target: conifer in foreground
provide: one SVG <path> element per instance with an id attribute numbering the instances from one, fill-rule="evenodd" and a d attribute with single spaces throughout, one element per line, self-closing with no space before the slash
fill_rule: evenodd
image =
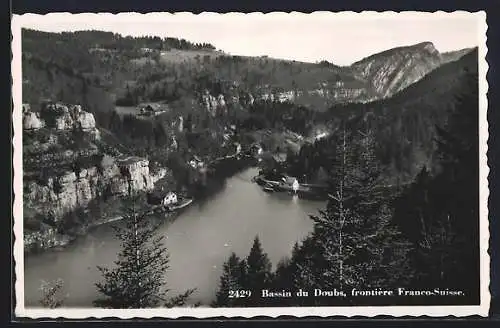
<path id="1" fill-rule="evenodd" d="M 162 241 L 164 237 L 155 235 L 156 230 L 144 215 L 138 215 L 132 207 L 124 219 L 126 223 L 125 228 L 115 227 L 116 235 L 121 242 L 122 249 L 119 253 L 113 269 L 98 267 L 105 281 L 96 283 L 97 289 L 104 297 L 93 302 L 97 307 L 111 308 L 143 308 L 183 306 L 188 298 L 194 291 L 194 289 L 189 290 L 182 294 L 169 299 L 166 295 L 168 291 L 166 287 L 165 274 L 169 267 L 169 255 Z"/>
<path id="2" fill-rule="evenodd" d="M 246 260 L 248 268 L 246 278 L 246 288 L 252 292 L 252 295 L 250 299 L 250 305 L 259 306 L 263 305 L 263 301 L 260 294 L 263 289 L 269 288 L 272 280 L 272 264 L 263 249 L 258 236 L 256 236 L 249 254 Z"/>
<path id="3" fill-rule="evenodd" d="M 312 216 L 315 224 L 313 233 L 305 240 L 302 247 L 308 246 L 309 252 L 295 252 L 301 256 L 293 261 L 298 269 L 295 273 L 297 284 L 328 290 L 339 289 L 388 287 L 403 286 L 412 275 L 406 256 L 409 246 L 391 223 L 392 214 L 385 198 L 381 171 L 374 155 L 374 141 L 370 133 L 360 133 L 353 136 L 344 129 L 341 134 L 336 153 L 336 165 L 331 172 L 331 191 L 326 210 L 320 211 L 320 215 Z"/>
<path id="4" fill-rule="evenodd" d="M 246 264 L 245 260 L 242 260 L 233 252 L 223 266 L 223 273 L 220 279 L 219 289 L 216 295 L 216 299 L 212 304 L 213 307 L 231 307 L 240 305 L 241 301 L 240 299 L 231 297 L 230 292 L 234 292 L 243 290 L 244 279 L 246 274 Z"/>

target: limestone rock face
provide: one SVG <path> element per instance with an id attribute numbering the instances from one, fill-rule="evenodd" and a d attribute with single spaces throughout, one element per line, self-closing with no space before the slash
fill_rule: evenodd
<path id="1" fill-rule="evenodd" d="M 155 183 L 166 176 L 167 174 L 167 170 L 164 168 L 160 168 L 157 172 L 154 173 L 150 173 L 151 179 L 152 182 Z"/>
<path id="2" fill-rule="evenodd" d="M 432 70 L 438 67 L 441 63 L 441 58 L 439 53 L 435 48 L 433 44 L 429 42 L 425 42 L 416 45 L 405 47 L 396 48 L 373 55 L 353 64 L 351 67 L 354 71 L 369 82 L 376 93 L 382 97 L 388 97 L 403 89 L 419 80 Z"/>
<path id="3" fill-rule="evenodd" d="M 61 219 L 63 215 L 79 207 L 85 207 L 94 199 L 107 190 L 113 195 L 124 195 L 153 189 L 154 183 L 166 175 L 166 169 L 160 169 L 154 174 L 149 173 L 149 161 L 143 158 L 133 157 L 115 160 L 108 155 L 101 165 L 100 169 L 93 167 L 82 169 L 77 173 L 71 171 L 65 172 L 56 177 L 49 178 L 46 184 L 42 184 L 32 181 L 27 184 L 24 193 L 25 204 L 29 207 L 46 214 L 50 214 L 56 221 Z"/>
<path id="4" fill-rule="evenodd" d="M 225 95 L 219 94 L 217 98 L 218 104 L 218 106 L 226 106 L 226 102 L 224 96 Z"/>
<path id="5" fill-rule="evenodd" d="M 249 105 L 253 105 L 254 104 L 254 100 L 255 100 L 253 95 L 250 93 L 248 95 L 248 101 Z"/>
<path id="6" fill-rule="evenodd" d="M 83 131 L 88 131 L 92 130 L 96 128 L 95 120 L 93 114 L 87 112 L 81 111 L 78 116 L 76 123 Z"/>
<path id="7" fill-rule="evenodd" d="M 25 111 L 23 115 L 23 129 L 26 130 L 37 130 L 44 127 L 45 126 L 45 122 L 41 119 L 39 113 L 32 112 L 28 111 Z"/>
<path id="8" fill-rule="evenodd" d="M 184 121 L 183 116 L 179 116 L 178 121 L 178 130 L 179 132 L 183 132 L 184 130 Z"/>
<path id="9" fill-rule="evenodd" d="M 128 194 L 129 190 L 129 185 L 127 179 L 124 178 L 120 176 L 116 176 L 111 179 L 110 186 L 110 191 L 112 195 L 124 195 Z"/>
<path id="10" fill-rule="evenodd" d="M 152 180 L 149 174 L 149 161 L 144 159 L 134 157 L 131 157 L 118 161 L 118 165 L 120 169 L 121 174 L 127 179 L 131 190 L 149 190 L 153 188 Z"/>
<path id="11" fill-rule="evenodd" d="M 67 106 L 60 106 L 63 110 L 61 115 L 57 117 L 56 118 L 56 129 L 59 130 L 69 130 L 73 128 L 74 124 L 74 120 Z"/>
<path id="12" fill-rule="evenodd" d="M 203 106 L 212 116 L 216 115 L 218 111 L 225 110 L 226 110 L 227 102 L 224 95 L 220 94 L 216 96 L 211 95 L 207 90 L 201 97 L 201 98 L 200 102 Z"/>
<path id="13" fill-rule="evenodd" d="M 458 60 L 462 57 L 469 53 L 473 51 L 473 48 L 465 48 L 467 49 L 462 49 L 460 50 L 447 52 L 441 53 L 441 60 L 442 64 Z"/>
<path id="14" fill-rule="evenodd" d="M 41 113 L 31 111 L 29 104 L 23 104 L 23 129 L 29 131 L 35 131 L 41 128 L 46 127 L 58 132 L 70 131 L 76 129 L 80 129 L 96 140 L 100 140 L 101 136 L 99 131 L 96 126 L 96 122 L 93 114 L 82 110 L 81 105 L 67 105 L 56 103 L 50 103 L 44 105 Z M 47 116 L 48 121 L 46 122 L 43 118 Z"/>

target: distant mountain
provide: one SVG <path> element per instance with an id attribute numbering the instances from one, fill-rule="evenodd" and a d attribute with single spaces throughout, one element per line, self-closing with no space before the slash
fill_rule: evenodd
<path id="1" fill-rule="evenodd" d="M 113 101 L 119 100 L 121 105 L 128 103 L 132 106 L 142 101 L 175 101 L 181 99 L 201 99 L 200 95 L 209 93 L 211 97 L 223 100 L 225 107 L 245 107 L 247 102 L 240 101 L 241 97 L 259 100 L 289 101 L 313 109 L 322 111 L 334 105 L 356 102 L 365 103 L 379 99 L 388 98 L 411 85 L 442 64 L 458 59 L 470 49 L 440 54 L 430 42 L 391 49 L 369 56 L 348 67 L 341 67 L 325 61 L 318 63 L 308 63 L 265 57 L 231 56 L 219 51 L 209 44 L 196 44 L 182 39 L 150 37 L 142 38 L 125 37 L 108 32 L 96 31 L 85 31 L 66 33 L 50 33 L 23 29 L 23 101 L 33 104 L 44 98 L 63 100 L 69 103 L 83 103 L 93 113 L 113 111 Z M 98 103 L 93 102 L 88 90 L 98 95 Z M 99 114 L 95 116 L 99 124 L 104 123 L 105 117 Z M 208 107 L 200 102 L 201 108 Z"/>
<path id="2" fill-rule="evenodd" d="M 431 42 L 425 42 L 410 46 L 394 48 L 365 58 L 351 65 L 354 74 L 358 75 L 369 81 L 376 93 L 381 97 L 387 97 L 392 95 L 414 83 L 441 64 L 441 58 L 439 53 Z"/>
<path id="3" fill-rule="evenodd" d="M 423 164 L 433 168 L 435 125 L 443 126 L 461 95 L 470 92 L 472 87 L 471 80 L 477 79 L 478 69 L 478 49 L 474 48 L 458 59 L 444 64 L 435 69 L 417 82 L 409 86 L 391 97 L 364 104 L 349 104 L 332 107 L 329 111 L 329 124 L 332 129 L 338 128 L 340 121 L 351 120 L 356 128 L 362 129 L 371 129 L 376 131 L 381 154 L 386 164 L 401 172 L 406 172 L 408 178 L 413 177 Z"/>
<path id="4" fill-rule="evenodd" d="M 346 122 L 348 130 L 361 132 L 370 130 L 374 132 L 378 149 L 378 156 L 386 167 L 391 178 L 399 178 L 399 181 L 407 181 L 414 178 L 415 174 L 425 165 L 431 170 L 436 169 L 435 150 L 436 125 L 443 127 L 463 95 L 470 94 L 477 91 L 478 61 L 478 52 L 476 48 L 458 59 L 440 66 L 418 81 L 390 97 L 366 103 L 351 103 L 334 105 L 325 111 L 319 112 L 292 104 L 283 103 L 278 105 L 273 103 L 257 104 L 250 107 L 250 118 L 242 120 L 241 127 L 251 130 L 269 130 L 276 129 L 281 131 L 285 128 L 309 137 L 309 142 L 326 133 L 328 142 L 324 144 L 315 142 L 314 148 L 317 153 L 314 157 L 304 156 L 303 163 L 311 162 L 328 167 L 329 150 L 335 149 L 336 135 Z M 283 144 L 279 149 L 292 149 Z"/>
<path id="5" fill-rule="evenodd" d="M 474 50 L 476 48 L 466 48 L 464 49 L 441 53 L 441 60 L 442 64 L 449 63 L 447 62 L 455 61 Z"/>

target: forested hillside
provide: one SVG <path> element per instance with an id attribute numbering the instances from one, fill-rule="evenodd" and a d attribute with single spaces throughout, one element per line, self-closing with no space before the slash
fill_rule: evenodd
<path id="1" fill-rule="evenodd" d="M 368 57 L 348 67 L 339 67 L 325 60 L 318 63 L 307 63 L 260 57 L 231 56 L 215 50 L 214 46 L 209 44 L 194 44 L 182 39 L 151 37 L 132 38 L 101 31 L 83 31 L 67 33 L 49 33 L 23 29 L 23 98 L 25 102 L 38 103 L 41 98 L 56 98 L 63 96 L 74 103 L 82 102 L 81 95 L 88 93 L 99 93 L 99 104 L 91 104 L 90 109 L 93 113 L 112 110 L 111 102 L 117 102 L 122 105 L 134 105 L 142 101 L 171 101 L 186 97 L 198 97 L 201 90 L 207 89 L 214 96 L 221 94 L 227 99 L 236 90 L 238 94 L 250 94 L 256 99 L 261 98 L 286 100 L 315 109 L 322 110 L 338 103 L 353 102 L 364 102 L 389 96 L 413 83 L 444 62 L 458 59 L 464 52 L 443 57 L 428 43 L 393 49 Z M 98 118 L 98 123 L 107 123 L 105 118 Z M 396 65 L 391 59 L 398 58 Z"/>
<path id="2" fill-rule="evenodd" d="M 306 181 L 317 181 L 329 164 L 338 141 L 335 136 L 342 124 L 349 124 L 350 129 L 363 131 L 372 130 L 375 142 L 375 151 L 393 184 L 406 183 L 425 165 L 433 172 L 437 168 L 434 143 L 435 133 L 434 125 L 446 123 L 447 114 L 445 109 L 454 106 L 456 95 L 464 90 L 464 75 L 477 73 L 477 51 L 464 50 L 441 55 L 430 42 L 392 49 L 365 58 L 348 67 L 339 67 L 325 60 L 318 63 L 306 63 L 262 57 L 229 56 L 209 44 L 194 44 L 182 39 L 150 37 L 133 38 L 102 31 L 85 31 L 56 34 L 23 29 L 23 102 L 30 104 L 33 111 L 41 111 L 40 104 L 49 100 L 82 106 L 84 110 L 93 113 L 101 137 L 100 152 L 141 156 L 174 170 L 178 186 L 187 186 L 191 180 L 186 163 L 195 155 L 207 161 L 231 152 L 232 143 L 237 142 L 247 146 L 255 142 L 262 143 L 266 151 L 289 154 L 283 170 Z M 148 118 L 138 116 L 138 105 L 146 102 L 164 107 L 162 114 Z M 330 137 L 315 141 L 316 136 L 322 133 Z M 33 159 L 27 154 L 27 162 Z"/>
<path id="3" fill-rule="evenodd" d="M 433 85 L 436 81 L 454 83 L 453 87 L 445 91 L 431 109 L 439 112 L 440 119 L 425 122 L 436 126 L 426 137 L 435 154 L 432 164 L 438 168 L 431 172 L 424 164 L 407 185 L 390 185 L 384 173 L 388 168 L 376 154 L 378 129 L 382 126 L 356 120 L 342 120 L 330 140 L 315 149 L 323 152 L 321 157 L 301 156 L 313 166 L 323 158 L 328 194 L 327 206 L 311 217 L 314 222 L 314 231 L 294 246 L 291 256 L 282 259 L 273 270 L 267 254 L 256 237 L 248 257 L 242 259 L 233 254 L 226 260 L 214 306 L 273 306 L 285 304 L 291 306 L 352 305 L 444 305 L 479 304 L 479 195 L 479 172 L 478 77 L 473 64 L 470 71 L 462 68 L 454 71 L 459 73 L 434 81 L 432 76 L 414 86 L 415 90 Z M 284 299 L 251 297 L 238 299 L 224 297 L 228 290 L 310 291 L 303 297 L 288 297 Z M 424 110 L 414 104 L 429 105 L 430 97 L 425 97 L 426 101 L 412 103 L 411 108 Z M 391 137 L 402 139 L 413 134 L 400 129 L 400 135 Z M 394 104 L 406 104 L 395 97 Z M 330 292 L 317 294 L 317 290 Z M 381 121 L 391 116 L 383 115 Z M 452 71 L 453 66 L 443 68 Z M 421 294 L 410 291 L 426 291 Z"/>
<path id="4" fill-rule="evenodd" d="M 449 114 L 449 110 L 453 110 L 457 102 L 457 98 L 460 94 L 470 91 L 470 85 L 466 82 L 469 75 L 477 75 L 477 49 L 456 61 L 445 64 L 438 68 L 416 83 L 390 98 L 365 104 L 350 104 L 331 107 L 327 113 L 319 115 L 308 111 L 306 122 L 322 121 L 329 126 L 331 131 L 338 130 L 342 122 L 350 121 L 351 127 L 362 131 L 369 130 L 374 131 L 377 144 L 377 153 L 382 163 L 390 168 L 389 175 L 398 178 L 401 182 L 410 179 L 425 165 L 432 171 L 437 170 L 435 152 L 436 125 L 446 124 Z M 298 157 L 294 158 L 291 165 L 295 174 L 300 175 L 300 173 L 313 174 L 319 167 L 328 165 L 326 153 L 336 143 L 335 139 L 327 139 L 318 141 L 313 145 L 305 145 Z M 310 164 L 314 167 L 309 169 Z"/>
<path id="5" fill-rule="evenodd" d="M 334 133 L 341 121 L 352 120 L 357 127 L 376 130 L 377 152 L 384 164 L 390 167 L 392 176 L 405 180 L 413 176 L 423 163 L 434 170 L 433 125 L 443 122 L 446 117 L 443 108 L 453 106 L 454 97 L 461 90 L 464 73 L 477 71 L 477 51 L 467 49 L 441 54 L 429 42 L 392 49 L 365 58 L 348 67 L 340 67 L 326 61 L 315 64 L 256 57 L 230 56 L 218 51 L 211 44 L 194 44 L 184 40 L 154 37 L 132 38 L 107 32 L 89 31 L 56 34 L 23 29 L 23 101 L 30 104 L 36 110 L 41 100 L 50 99 L 73 104 L 80 104 L 95 115 L 98 126 L 110 131 L 130 147 L 142 151 L 171 144 L 172 128 L 180 117 L 184 119 L 186 131 L 197 138 L 177 135 L 179 142 L 187 142 L 191 149 L 217 149 L 218 138 L 199 138 L 210 130 L 222 132 L 225 126 L 234 124 L 241 130 L 240 136 L 257 130 L 292 131 L 305 136 L 313 136 L 318 128 Z M 323 148 L 334 141 L 322 140 L 312 147 L 306 144 L 298 156 L 291 158 L 290 170 L 298 175 L 312 175 L 322 165 Z M 169 112 L 152 120 L 141 120 L 130 114 L 123 115 L 119 111 L 120 106 L 133 111 L 135 106 L 146 101 L 168 104 Z M 313 169 L 308 168 L 309 156 L 318 159 Z M 195 145 L 187 139 L 206 141 Z M 382 99 L 366 102 L 377 97 Z"/>
<path id="6" fill-rule="evenodd" d="M 65 244 L 92 226 L 122 219 L 136 219 L 136 209 L 165 221 L 193 202 L 200 202 L 199 210 L 212 202 L 234 172 L 252 167 L 252 177 L 238 180 L 246 187 L 262 182 L 264 191 L 294 197 L 294 206 L 310 197 L 320 199 L 326 206 L 310 215 L 313 223 L 309 234 L 300 226 L 303 238 L 274 268 L 257 235 L 246 258 L 232 253 L 225 263 L 210 263 L 208 270 L 224 267 L 213 306 L 473 304 L 478 302 L 478 110 L 478 48 L 440 53 L 430 41 L 391 49 L 365 57 L 344 68 L 326 60 L 310 63 L 261 57 L 232 56 L 207 43 L 200 44 L 177 38 L 131 37 L 96 30 L 56 34 L 23 29 L 22 44 L 24 211 L 25 249 L 42 249 Z M 364 298 L 360 297 L 312 297 L 264 300 L 258 294 L 264 289 L 349 291 L 362 290 L 439 288 L 444 294 L 437 292 L 429 297 Z M 117 286 L 113 272 L 99 269 L 107 279 L 98 289 L 109 298 L 99 305 L 111 304 L 129 291 Z M 144 282 L 168 269 L 165 261 L 152 271 L 149 259 L 134 278 Z M 274 195 L 250 198 L 246 188 L 241 201 L 259 207 L 259 201 L 271 202 Z M 211 238 L 228 250 L 236 238 L 223 242 L 216 225 Z M 252 291 L 246 299 L 229 299 L 228 290 Z M 216 220 L 206 219 L 208 223 L 182 239 L 205 232 Z M 128 282 L 133 262 L 121 262 L 127 272 L 119 282 Z M 264 213 L 265 223 L 282 214 Z M 130 223 L 129 233 L 137 236 L 137 223 Z M 229 202 L 241 212 L 239 205 L 229 201 L 220 206 L 225 212 Z M 122 208 L 124 204 L 133 209 L 129 218 Z M 276 220 L 274 224 L 280 229 L 288 223 Z M 462 290 L 464 298 L 447 293 Z M 163 249 L 159 242 L 153 247 Z"/>

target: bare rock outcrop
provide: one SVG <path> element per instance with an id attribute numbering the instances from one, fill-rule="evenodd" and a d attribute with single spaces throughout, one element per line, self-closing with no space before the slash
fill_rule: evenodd
<path id="1" fill-rule="evenodd" d="M 96 124 L 95 119 L 93 114 L 83 111 L 81 111 L 78 115 L 78 117 L 76 121 L 77 126 L 83 130 L 84 131 L 90 131 L 95 129 L 96 128 Z"/>
<path id="2" fill-rule="evenodd" d="M 118 159 L 105 155 L 99 167 L 91 167 L 82 169 L 77 172 L 68 171 L 50 179 L 44 184 L 34 181 L 27 182 L 24 194 L 25 205 L 35 209 L 43 214 L 49 214 L 56 220 L 61 219 L 63 215 L 79 207 L 86 207 L 90 201 L 107 192 L 113 195 L 127 195 L 142 191 L 148 191 L 154 189 L 154 184 L 166 174 L 166 169 L 160 170 L 154 174 L 149 173 L 149 161 L 143 158 L 133 157 Z"/>
<path id="3" fill-rule="evenodd" d="M 64 112 L 63 114 L 55 119 L 55 126 L 57 130 L 69 130 L 73 128 L 74 122 L 73 118 L 72 117 L 69 113 L 70 112 Z"/>
<path id="4" fill-rule="evenodd" d="M 71 131 L 77 129 L 84 131 L 96 140 L 100 140 L 100 133 L 96 126 L 96 122 L 93 114 L 88 112 L 84 111 L 80 105 L 69 105 L 58 103 L 53 103 L 49 102 L 42 105 L 42 108 L 40 112 L 35 112 L 31 111 L 29 104 L 23 104 L 23 129 L 29 131 L 37 130 L 44 127 L 60 132 Z"/>
<path id="5" fill-rule="evenodd" d="M 23 129 L 26 130 L 37 130 L 44 127 L 45 126 L 45 122 L 41 119 L 39 113 L 37 113 L 29 111 L 25 111 L 23 114 Z"/>
<path id="6" fill-rule="evenodd" d="M 370 56 L 355 63 L 351 67 L 354 72 L 369 82 L 376 93 L 381 97 L 388 97 L 403 89 L 419 80 L 441 64 L 441 58 L 439 53 L 431 42 L 425 42 L 411 46 L 395 48 Z"/>
<path id="7" fill-rule="evenodd" d="M 222 94 L 215 96 L 211 95 L 207 89 L 204 94 L 201 95 L 201 99 L 200 102 L 203 106 L 212 116 L 216 115 L 218 111 L 225 110 L 226 110 L 227 102 L 224 95 Z"/>

